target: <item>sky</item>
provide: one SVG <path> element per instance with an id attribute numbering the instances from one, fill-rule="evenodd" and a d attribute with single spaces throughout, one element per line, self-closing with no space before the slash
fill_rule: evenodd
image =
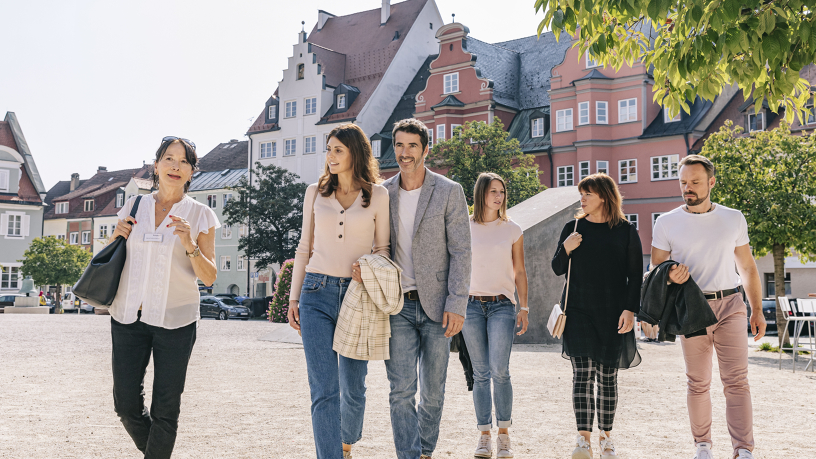
<path id="1" fill-rule="evenodd" d="M 15 112 L 47 190 L 76 171 L 83 180 L 91 177 L 101 165 L 109 170 L 137 168 L 152 160 L 163 136 L 172 135 L 194 140 L 200 157 L 221 143 L 234 139 L 247 140 L 245 133 L 278 85 L 304 21 L 307 33 L 314 27 L 320 9 L 339 16 L 381 7 L 381 0 L 252 0 L 214 1 L 144 0 L 136 2 L 100 0 L 0 0 L 0 120 L 10 111 Z M 445 23 L 451 23 L 451 13 L 471 30 L 471 36 L 492 43 L 534 35 L 543 14 L 535 12 L 535 0 L 507 0 L 500 4 L 481 0 L 435 0 Z"/>

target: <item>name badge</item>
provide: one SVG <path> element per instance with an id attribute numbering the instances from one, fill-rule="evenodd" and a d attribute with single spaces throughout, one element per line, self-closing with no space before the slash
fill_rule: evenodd
<path id="1" fill-rule="evenodd" d="M 144 242 L 162 242 L 163 240 L 163 235 L 159 233 L 145 233 L 144 236 Z"/>

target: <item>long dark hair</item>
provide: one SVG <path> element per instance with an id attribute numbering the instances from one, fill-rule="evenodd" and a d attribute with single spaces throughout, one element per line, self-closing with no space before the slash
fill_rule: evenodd
<path id="1" fill-rule="evenodd" d="M 379 165 L 377 159 L 373 157 L 371 146 L 367 137 L 359 126 L 352 124 L 344 124 L 333 129 L 327 136 L 327 143 L 333 136 L 349 149 L 351 156 L 351 162 L 353 181 L 361 186 L 363 197 L 362 207 L 368 208 L 372 194 L 372 185 L 380 183 L 382 179 L 379 173 Z M 336 174 L 331 174 L 327 161 L 324 171 L 318 180 L 318 190 L 323 197 L 329 197 L 338 188 L 338 178 Z"/>
<path id="2" fill-rule="evenodd" d="M 198 169 L 197 162 L 199 161 L 194 147 L 187 142 L 180 139 L 176 139 L 172 141 L 163 141 L 156 153 L 152 174 L 153 188 L 159 189 L 159 178 L 156 172 L 156 164 L 158 164 L 166 152 L 167 148 L 174 143 L 180 143 L 185 149 L 185 155 L 188 162 L 192 167 L 192 173 L 194 174 Z M 184 192 L 187 193 L 191 183 L 192 177 L 184 186 Z"/>
<path id="3" fill-rule="evenodd" d="M 622 209 L 622 197 L 616 184 L 612 178 L 603 173 L 598 173 L 587 176 L 579 182 L 578 187 L 579 191 L 595 193 L 604 200 L 602 208 L 604 217 L 609 219 L 608 221 L 610 228 L 614 227 L 623 221 L 628 221 L 625 216 Z M 581 210 L 576 218 L 584 218 L 588 215 Z"/>

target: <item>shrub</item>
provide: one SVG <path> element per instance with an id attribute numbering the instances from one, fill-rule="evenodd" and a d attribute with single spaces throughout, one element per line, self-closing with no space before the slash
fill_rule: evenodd
<path id="1" fill-rule="evenodd" d="M 294 259 L 287 259 L 282 265 L 276 279 L 275 290 L 269 309 L 268 317 L 270 322 L 277 323 L 288 323 L 288 313 L 289 299 L 292 277 L 292 273 L 294 265 Z"/>
<path id="2" fill-rule="evenodd" d="M 764 351 L 772 351 L 773 347 L 770 343 L 766 342 L 760 343 L 759 350 Z"/>

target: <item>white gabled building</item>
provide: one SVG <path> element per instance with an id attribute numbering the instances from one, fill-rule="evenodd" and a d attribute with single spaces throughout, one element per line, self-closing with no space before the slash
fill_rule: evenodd
<path id="1" fill-rule="evenodd" d="M 335 126 L 352 121 L 361 127 L 369 137 L 381 131 L 408 86 L 427 57 L 439 51 L 435 34 L 443 22 L 434 0 L 408 0 L 391 5 L 389 0 L 383 0 L 380 8 L 342 16 L 335 16 L 322 10 L 318 12 L 318 21 L 310 33 L 300 32 L 282 79 L 274 93 L 266 102 L 263 111 L 247 132 L 250 140 L 249 163 L 275 164 L 299 175 L 305 183 L 314 183 L 322 172 L 325 159 L 326 136 Z"/>

